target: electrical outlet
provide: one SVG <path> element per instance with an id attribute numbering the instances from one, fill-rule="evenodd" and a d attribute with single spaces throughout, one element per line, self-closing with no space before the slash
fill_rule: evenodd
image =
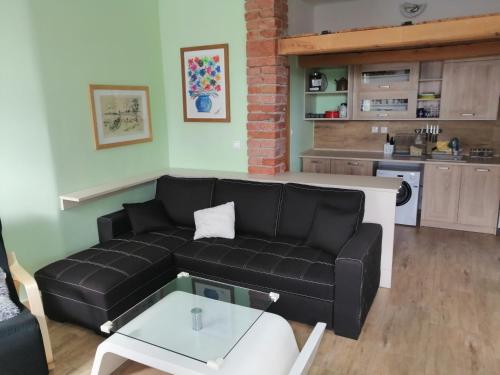
<path id="1" fill-rule="evenodd" d="M 388 132 L 388 128 L 386 127 L 381 127 L 380 129 L 380 133 L 385 134 L 389 133 Z"/>
<path id="2" fill-rule="evenodd" d="M 232 145 L 233 149 L 241 149 L 241 142 L 238 140 L 234 140 L 236 141 L 233 141 Z"/>
<path id="3" fill-rule="evenodd" d="M 371 131 L 374 135 L 375 134 L 379 132 L 379 127 L 377 126 L 372 126 Z"/>

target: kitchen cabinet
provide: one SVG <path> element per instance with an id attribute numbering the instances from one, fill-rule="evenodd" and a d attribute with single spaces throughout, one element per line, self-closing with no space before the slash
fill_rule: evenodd
<path id="1" fill-rule="evenodd" d="M 303 172 L 314 173 L 327 173 L 327 174 L 331 173 L 331 161 L 330 159 L 320 158 L 303 158 L 302 161 L 303 165 L 302 168 Z"/>
<path id="2" fill-rule="evenodd" d="M 367 176 L 373 176 L 373 162 L 368 160 L 352 160 L 336 159 L 332 160 L 331 169 L 332 174 L 354 175 Z"/>
<path id="3" fill-rule="evenodd" d="M 497 229 L 498 211 L 500 196 L 499 191 L 500 167 L 494 166 L 427 164 L 424 170 L 424 180 L 421 225 L 426 226 L 488 233 L 495 234 Z"/>
<path id="4" fill-rule="evenodd" d="M 452 120 L 496 120 L 498 113 L 500 90 L 500 60 L 481 60 L 445 62 L 444 66 L 443 75 L 441 107 L 441 119 Z"/>
<path id="5" fill-rule="evenodd" d="M 392 63 L 374 64 L 358 65 L 355 69 L 356 92 L 369 92 L 374 91 L 378 92 L 385 91 L 412 91 L 417 89 L 419 72 L 419 62 L 411 62 L 407 63 Z"/>
<path id="6" fill-rule="evenodd" d="M 417 90 L 411 91 L 397 91 L 375 92 L 354 92 L 354 111 L 353 116 L 355 120 L 378 120 L 401 119 L 415 119 L 416 115 L 417 97 Z"/>
<path id="7" fill-rule="evenodd" d="M 462 168 L 460 197 L 458 215 L 458 221 L 460 224 L 486 227 L 496 227 L 498 215 L 499 187 L 500 167 L 479 166 L 463 166 Z"/>
<path id="8" fill-rule="evenodd" d="M 460 195 L 461 171 L 461 166 L 442 164 L 426 164 L 424 170 L 423 196 L 421 217 L 422 225 L 427 221 L 435 222 L 452 223 L 457 221 L 459 199 Z"/>

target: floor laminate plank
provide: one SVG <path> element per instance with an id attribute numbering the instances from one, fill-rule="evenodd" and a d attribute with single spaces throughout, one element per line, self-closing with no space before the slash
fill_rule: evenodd
<path id="1" fill-rule="evenodd" d="M 430 228 L 416 228 L 397 226 L 395 237 L 393 288 L 379 290 L 360 337 L 357 341 L 337 336 L 331 331 L 326 331 L 309 375 L 400 375 L 404 374 L 433 375 L 487 375 L 500 373 L 500 237 L 488 235 Z M 96 348 L 103 338 L 90 331 L 68 324 L 50 322 L 49 327 L 53 344 L 56 366 L 50 375 L 89 374 Z M 114 373 L 149 375 L 162 373 L 129 361 Z M 311 330 L 310 326 L 292 322 L 299 346 L 303 346 Z"/>

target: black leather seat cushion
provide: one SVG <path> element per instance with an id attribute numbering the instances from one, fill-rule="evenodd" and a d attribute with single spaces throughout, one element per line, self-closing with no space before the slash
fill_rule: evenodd
<path id="1" fill-rule="evenodd" d="M 348 190 L 332 188 L 327 188 L 297 184 L 285 184 L 283 194 L 283 203 L 281 211 L 278 232 L 278 236 L 283 237 L 289 237 L 299 239 L 305 242 L 309 234 L 317 206 L 321 204 L 326 204 L 346 213 L 357 213 L 357 227 L 362 223 L 364 214 L 365 197 L 363 191 Z"/>
<path id="2" fill-rule="evenodd" d="M 179 269 L 203 274 L 252 285 L 258 288 L 270 289 L 278 292 L 282 291 L 332 301 L 334 297 L 334 256 L 320 250 L 301 245 L 299 241 L 291 240 L 264 239 L 248 236 L 237 236 L 234 240 L 224 239 L 204 239 L 191 242 L 177 249 L 174 254 L 176 264 Z"/>
<path id="3" fill-rule="evenodd" d="M 233 201 L 235 204 L 235 228 L 237 233 L 246 234 L 270 236 L 276 236 L 277 223 L 282 194 L 283 185 L 274 183 L 258 183 L 249 181 L 235 180 L 218 180 L 216 183 L 214 200 L 213 205 L 218 205 Z"/>
<path id="4" fill-rule="evenodd" d="M 175 225 L 194 228 L 194 211 L 211 207 L 212 203 L 216 178 L 179 178 L 166 175 L 157 180 L 156 193 L 156 199 L 159 199 L 163 203 L 168 216 Z"/>
<path id="5" fill-rule="evenodd" d="M 194 232 L 190 229 L 171 228 L 167 230 L 137 235 L 129 234 L 95 246 L 53 263 L 39 270 L 35 275 L 37 281 L 43 292 L 77 301 L 109 310 L 116 304 L 125 299 L 136 290 L 160 277 L 170 268 L 174 267 L 173 260 L 171 253 L 176 249 L 192 239 Z"/>

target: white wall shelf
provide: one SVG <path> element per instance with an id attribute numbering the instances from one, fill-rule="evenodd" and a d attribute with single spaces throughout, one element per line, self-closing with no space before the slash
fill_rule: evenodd
<path id="1" fill-rule="evenodd" d="M 160 171 L 137 177 L 130 178 L 115 182 L 104 184 L 97 186 L 65 194 L 59 196 L 61 210 L 65 210 L 87 202 L 117 193 L 146 184 L 155 182 L 157 178 L 165 174 L 165 171 Z"/>

